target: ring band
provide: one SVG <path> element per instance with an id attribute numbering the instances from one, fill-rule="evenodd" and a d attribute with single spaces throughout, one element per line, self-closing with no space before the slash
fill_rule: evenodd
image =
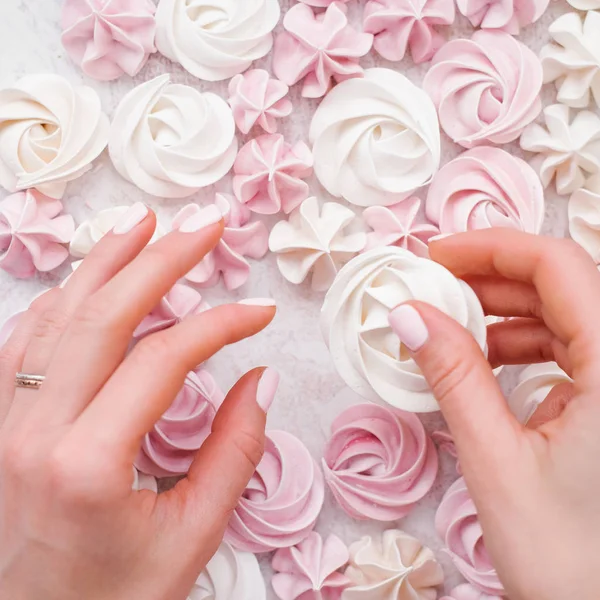
<path id="1" fill-rule="evenodd" d="M 39 375 L 35 375 L 23 373 L 16 373 L 15 386 L 19 388 L 22 388 L 38 390 L 40 389 L 46 377 Z"/>

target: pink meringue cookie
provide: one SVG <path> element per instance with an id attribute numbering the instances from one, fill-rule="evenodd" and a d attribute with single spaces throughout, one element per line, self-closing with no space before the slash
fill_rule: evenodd
<path id="1" fill-rule="evenodd" d="M 455 39 L 444 45 L 435 56 L 430 69 L 424 79 L 423 86 L 437 107 L 441 127 L 452 140 L 465 148 L 469 148 L 487 143 L 504 144 L 517 139 L 527 125 L 537 117 L 542 108 L 540 96 L 543 76 L 540 60 L 530 49 L 507 33 L 500 31 L 481 30 L 474 33 L 471 39 Z"/>
<path id="2" fill-rule="evenodd" d="M 538 176 L 526 162 L 498 148 L 488 147 L 478 147 L 464 153 L 444 166 L 435 176 L 428 193 L 426 204 L 426 216 L 440 227 L 441 233 L 454 233 L 493 227 L 506 227 L 536 234 L 540 232 L 544 220 L 545 208 L 543 188 Z"/>
<path id="3" fill-rule="evenodd" d="M 223 234 L 216 247 L 184 277 L 189 281 L 205 288 L 212 287 L 218 283 L 222 274 L 226 289 L 233 290 L 238 288 L 248 281 L 250 273 L 250 265 L 245 257 L 256 259 L 263 258 L 268 251 L 268 230 L 262 222 L 249 223 L 250 211 L 247 207 L 239 204 L 234 197 L 217 194 L 215 200 L 216 205 L 224 216 L 225 226 Z M 177 228 L 186 220 L 201 210 L 197 204 L 189 204 L 182 209 L 173 220 L 173 229 Z"/>
<path id="4" fill-rule="evenodd" d="M 476 508 L 469 494 L 464 478 L 459 478 L 446 492 L 436 513 L 435 524 L 438 534 L 444 541 L 448 552 L 455 566 L 468 581 L 479 590 L 487 594 L 501 596 L 505 595 L 504 589 L 492 564 L 484 544 L 483 535 Z"/>
<path id="5" fill-rule="evenodd" d="M 391 207 L 374 206 L 367 208 L 363 213 L 363 218 L 366 223 L 373 231 L 367 234 L 367 242 L 365 251 L 384 246 L 395 246 L 404 248 L 421 257 L 428 257 L 428 242 L 430 238 L 440 234 L 439 229 L 432 224 L 418 222 L 418 215 L 421 205 L 421 200 L 416 197 L 411 197 Z"/>
<path id="6" fill-rule="evenodd" d="M 17 278 L 28 278 L 34 276 L 36 271 L 45 272 L 55 269 L 65 261 L 70 253 L 64 245 L 69 243 L 75 231 L 74 219 L 69 215 L 60 214 L 63 208 L 62 202 L 47 197 L 32 189 L 6 196 L 0 203 L 0 268 Z"/>
<path id="7" fill-rule="evenodd" d="M 450 595 L 442 597 L 441 600 L 503 600 L 503 598 L 497 595 L 489 595 L 478 590 L 470 584 L 462 584 L 455 588 L 450 593 Z"/>
<path id="8" fill-rule="evenodd" d="M 234 164 L 233 190 L 236 198 L 254 212 L 267 215 L 275 214 L 283 210 L 287 215 L 309 197 L 309 186 L 302 180 L 312 175 L 313 159 L 311 151 L 304 142 L 298 142 L 293 146 L 285 142 L 281 134 L 259 136 L 242 147 Z"/>
<path id="9" fill-rule="evenodd" d="M 152 0 L 66 0 L 63 8 L 62 21 L 62 42 L 67 52 L 75 63 L 81 66 L 85 74 L 96 79 L 106 81 L 115 79 L 124 74 L 135 76 L 147 62 L 150 54 L 156 52 L 154 41 L 156 26 L 154 16 L 156 8 Z"/>
<path id="10" fill-rule="evenodd" d="M 323 476 L 316 463 L 302 442 L 289 433 L 281 431 L 267 431 L 264 455 L 231 518 L 224 539 L 239 550 L 257 553 L 293 546 L 306 538 L 314 527 L 324 501 L 324 485 Z"/>
<path id="11" fill-rule="evenodd" d="M 139 340 L 148 335 L 168 328 L 178 324 L 187 317 L 198 314 L 210 309 L 210 305 L 202 299 L 202 296 L 195 290 L 183 284 L 176 284 L 161 300 L 159 304 L 152 311 L 140 324 L 134 332 L 134 338 Z"/>
<path id="12" fill-rule="evenodd" d="M 343 510 L 353 518 L 391 521 L 405 517 L 411 510 L 430 490 L 437 476 L 438 458 L 436 448 L 416 415 L 373 404 L 359 404 L 348 408 L 332 423 L 332 435 L 326 446 L 322 463 L 326 482 Z"/>
<path id="13" fill-rule="evenodd" d="M 364 31 L 375 35 L 373 47 L 380 55 L 388 60 L 399 61 L 403 59 L 408 47 L 414 62 L 418 64 L 430 60 L 445 41 L 444 37 L 437 31 L 436 26 L 450 25 L 454 22 L 455 16 L 454 0 L 371 0 L 365 5 L 364 20 Z"/>
<path id="14" fill-rule="evenodd" d="M 358 61 L 360 57 L 365 56 L 371 48 L 373 41 L 373 35 L 357 31 L 349 25 L 343 5 L 335 2 L 330 4 L 324 13 L 315 14 L 311 8 L 304 4 L 297 4 L 288 11 L 283 20 L 284 31 L 275 39 L 273 59 L 273 71 L 280 80 L 289 85 L 293 85 L 304 79 L 302 95 L 308 98 L 319 98 L 325 95 L 332 85 L 332 80 L 339 82 L 355 77 L 362 76 L 363 70 Z"/>
<path id="15" fill-rule="evenodd" d="M 431 435 L 432 440 L 437 446 L 440 451 L 455 459 L 456 472 L 460 475 L 462 475 L 462 470 L 458 458 L 458 454 L 454 440 L 451 434 L 447 431 L 440 431 L 433 431 Z"/>
<path id="16" fill-rule="evenodd" d="M 231 106 L 237 127 L 243 134 L 247 134 L 257 122 L 267 133 L 276 133 L 278 128 L 276 120 L 290 115 L 293 109 L 291 101 L 286 97 L 290 88 L 284 83 L 270 76 L 267 71 L 260 69 L 255 69 L 233 77 L 229 85 L 229 105 Z"/>
<path id="17" fill-rule="evenodd" d="M 484 29 L 497 29 L 516 35 L 520 33 L 520 29 L 537 21 L 547 9 L 550 0 L 457 0 L 457 7 L 461 14 L 468 18 L 473 27 L 480 27 Z"/>
<path id="18" fill-rule="evenodd" d="M 165 477 L 184 474 L 188 472 L 196 453 L 211 432 L 212 423 L 217 411 L 225 397 L 211 375 L 205 370 L 188 373 L 184 386 L 172 404 L 162 416 L 149 433 L 144 437 L 140 451 L 135 461 L 135 467 L 143 473 L 159 477 Z"/>
<path id="19" fill-rule="evenodd" d="M 343 591 L 350 583 L 350 579 L 338 570 L 346 565 L 349 559 L 349 551 L 344 542 L 334 535 L 329 535 L 324 541 L 319 533 L 312 531 L 307 538 L 294 547 L 279 549 L 275 554 L 272 561 L 272 567 L 275 573 L 272 579 L 272 586 L 279 600 L 340 600 Z"/>

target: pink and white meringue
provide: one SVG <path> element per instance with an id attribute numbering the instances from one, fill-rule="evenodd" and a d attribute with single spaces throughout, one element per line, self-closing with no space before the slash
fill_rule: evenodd
<path id="1" fill-rule="evenodd" d="M 188 472 L 197 451 L 202 445 L 210 433 L 213 420 L 224 398 L 213 377 L 205 369 L 188 373 L 184 386 L 168 409 L 145 437 L 135 462 L 135 467 L 144 473 L 160 477 L 165 477 L 184 474 Z"/>
<path id="2" fill-rule="evenodd" d="M 414 62 L 418 64 L 430 60 L 446 40 L 437 30 L 438 26 L 451 25 L 455 18 L 454 0 L 369 0 L 365 7 L 363 24 L 365 32 L 375 35 L 373 47 L 380 55 L 389 60 L 402 61 L 409 47 Z"/>
<path id="3" fill-rule="evenodd" d="M 504 144 L 517 139 L 525 127 L 537 117 L 541 110 L 540 93 L 543 75 L 539 59 L 530 49 L 510 35 L 501 31 L 480 30 L 475 32 L 471 39 L 455 39 L 443 46 L 433 59 L 431 68 L 425 76 L 423 87 L 428 92 L 437 108 L 441 126 L 447 135 L 455 142 L 466 148 L 489 143 Z"/>
<path id="4" fill-rule="evenodd" d="M 540 232 L 545 214 L 544 191 L 538 176 L 526 162 L 498 148 L 485 146 L 469 150 L 445 165 L 436 175 L 429 189 L 426 204 L 427 217 L 439 226 L 442 233 L 454 233 L 493 227 L 506 227 L 536 234 Z"/>
<path id="5" fill-rule="evenodd" d="M 285 142 L 282 135 L 275 134 L 271 135 L 262 135 L 250 141 L 240 149 L 234 164 L 233 190 L 236 198 L 254 212 L 267 215 L 275 214 L 282 210 L 288 215 L 309 196 L 309 185 L 302 180 L 312 175 L 313 160 L 311 151 L 305 143 L 299 141 L 293 146 Z"/>
<path id="6" fill-rule="evenodd" d="M 62 42 L 67 52 L 75 63 L 80 65 L 85 74 L 98 80 L 109 81 L 126 74 L 132 77 L 138 73 L 146 63 L 150 55 L 156 51 L 154 44 L 156 26 L 154 16 L 156 8 L 152 0 L 65 0 L 62 16 Z"/>
<path id="7" fill-rule="evenodd" d="M 549 0 L 457 0 L 457 7 L 461 14 L 468 18 L 472 25 L 484 29 L 498 29 L 514 35 L 519 34 L 521 28 L 533 23 L 541 17 L 548 7 Z"/>
<path id="8" fill-rule="evenodd" d="M 435 516 L 435 524 L 438 534 L 443 540 L 454 565 L 467 580 L 479 590 L 487 594 L 501 596 L 505 595 L 504 589 L 492 564 L 484 544 L 483 535 L 476 508 L 468 491 L 464 478 L 460 478 L 450 487 L 444 496 Z"/>
<path id="9" fill-rule="evenodd" d="M 250 223 L 250 210 L 245 206 L 238 203 L 234 197 L 217 194 L 215 200 L 216 205 L 224 216 L 225 226 L 222 236 L 216 247 L 207 254 L 185 277 L 189 281 L 205 288 L 213 287 L 217 284 L 222 276 L 227 290 L 234 290 L 245 284 L 250 275 L 250 265 L 245 258 L 259 259 L 264 257 L 268 251 L 268 240 L 269 234 L 265 225 L 261 222 Z M 175 217 L 173 221 L 173 229 L 177 228 L 191 216 L 202 210 L 197 204 L 188 204 Z"/>
<path id="10" fill-rule="evenodd" d="M 294 106 L 287 97 L 290 88 L 284 83 L 275 78 L 271 78 L 268 72 L 262 69 L 255 69 L 235 76 L 229 83 L 229 105 L 231 106 L 237 127 L 244 134 L 248 134 L 252 127 L 257 124 L 268 133 L 276 133 L 278 128 L 276 120 L 291 115 Z"/>
<path id="11" fill-rule="evenodd" d="M 267 431 L 264 456 L 230 519 L 224 539 L 238 549 L 256 553 L 293 546 L 307 537 L 314 527 L 324 501 L 324 486 L 323 475 L 306 447 L 294 436 L 285 431 Z"/>
<path id="12" fill-rule="evenodd" d="M 357 31 L 349 25 L 343 5 L 333 2 L 324 13 L 315 14 L 311 8 L 304 4 L 298 4 L 289 9 L 284 18 L 283 23 L 285 31 L 279 34 L 275 41 L 273 59 L 273 69 L 276 76 L 286 84 L 293 85 L 304 79 L 302 95 L 308 98 L 319 98 L 325 95 L 334 81 L 339 82 L 352 78 L 362 76 L 363 70 L 359 63 L 359 58 L 366 55 L 372 47 L 373 35 Z"/>
<path id="13" fill-rule="evenodd" d="M 324 541 L 319 533 L 312 531 L 307 538 L 293 547 L 279 549 L 275 554 L 272 561 L 272 567 L 275 573 L 272 579 L 272 585 L 277 596 L 281 600 L 340 600 L 342 592 L 349 584 L 351 580 L 338 570 L 346 565 L 349 559 L 349 552 L 347 546 L 336 536 L 331 534 Z"/>
<path id="14" fill-rule="evenodd" d="M 471 585 L 469 584 L 462 584 L 452 590 L 449 595 L 441 598 L 441 600 L 503 600 L 503 598 L 497 595 L 489 595 L 480 591 Z"/>
<path id="15" fill-rule="evenodd" d="M 69 243 L 74 233 L 74 221 L 70 215 L 61 214 L 63 207 L 60 201 L 54 200 L 32 190 L 28 190 L 5 197 L 0 203 L 0 268 L 17 278 L 28 278 L 34 276 L 37 271 L 45 272 L 55 269 L 67 259 L 69 253 L 65 245 Z"/>
<path id="16" fill-rule="evenodd" d="M 332 435 L 326 445 L 322 463 L 326 482 L 342 509 L 353 518 L 390 521 L 404 518 L 412 509 L 430 490 L 436 478 L 438 469 L 438 457 L 436 448 L 416 415 L 373 404 L 358 404 L 350 407 L 335 419 L 331 427 Z"/>
<path id="17" fill-rule="evenodd" d="M 428 242 L 431 237 L 439 235 L 440 231 L 436 226 L 424 222 L 418 223 L 418 216 L 422 201 L 416 197 L 410 197 L 397 204 L 389 207 L 374 206 L 367 208 L 363 213 L 363 218 L 366 223 L 373 231 L 367 234 L 366 250 L 384 246 L 397 246 L 408 250 L 421 257 L 428 257 Z"/>

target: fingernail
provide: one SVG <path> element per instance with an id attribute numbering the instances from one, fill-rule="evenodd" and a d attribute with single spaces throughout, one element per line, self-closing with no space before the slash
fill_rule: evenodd
<path id="1" fill-rule="evenodd" d="M 276 303 L 273 299 L 267 298 L 253 298 L 249 299 L 245 299 L 238 302 L 238 304 L 250 306 L 272 307 L 276 307 Z"/>
<path id="2" fill-rule="evenodd" d="M 429 238 L 428 242 L 437 241 L 446 238 L 450 237 L 455 234 L 451 233 L 443 233 L 435 236 L 433 236 L 430 238 Z"/>
<path id="3" fill-rule="evenodd" d="M 426 325 L 418 311 L 410 305 L 401 305 L 392 311 L 389 316 L 389 322 L 392 329 L 400 339 L 400 340 L 410 351 L 415 352 L 421 349 L 428 339 L 428 331 Z"/>
<path id="4" fill-rule="evenodd" d="M 129 209 L 117 223 L 113 228 L 112 232 L 117 235 L 122 235 L 128 233 L 132 230 L 144 220 L 148 214 L 148 209 L 142 202 L 138 202 L 129 208 Z"/>
<path id="5" fill-rule="evenodd" d="M 221 212 L 216 205 L 209 205 L 193 215 L 186 220 L 180 225 L 178 230 L 183 233 L 192 233 L 197 232 L 221 221 L 223 217 Z"/>
<path id="6" fill-rule="evenodd" d="M 277 391 L 280 379 L 279 375 L 273 368 L 267 368 L 263 373 L 258 384 L 256 400 L 258 404 L 265 413 L 267 413 L 273 402 Z"/>

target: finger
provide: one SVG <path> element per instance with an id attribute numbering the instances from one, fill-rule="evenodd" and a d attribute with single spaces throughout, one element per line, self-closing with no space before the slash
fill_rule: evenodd
<path id="1" fill-rule="evenodd" d="M 60 341 L 48 370 L 45 386 L 49 398 L 59 398 L 60 402 L 46 402 L 44 410 L 36 410 L 36 419 L 50 423 L 72 422 L 99 391 L 122 361 L 131 341 L 133 332 L 142 320 L 159 302 L 175 283 L 195 266 L 218 242 L 223 230 L 222 214 L 215 206 L 210 206 L 192 217 L 193 223 L 169 234 L 146 248 L 130 263 L 122 269 L 105 285 L 81 304 Z M 188 229 L 196 224 L 198 229 Z"/>
<path id="2" fill-rule="evenodd" d="M 560 417 L 567 406 L 571 402 L 575 395 L 574 385 L 571 383 L 562 383 L 553 388 L 546 398 L 538 407 L 526 424 L 529 429 L 536 429 Z"/>
<path id="3" fill-rule="evenodd" d="M 94 400 L 84 411 L 69 434 L 73 449 L 83 444 L 95 446 L 113 456 L 114 461 L 129 469 L 139 450 L 143 436 L 147 433 L 166 410 L 182 387 L 188 373 L 217 352 L 223 347 L 254 335 L 266 327 L 275 316 L 275 306 L 259 306 L 228 305 L 218 307 L 189 318 L 177 326 L 144 338 L 119 367 Z"/>

